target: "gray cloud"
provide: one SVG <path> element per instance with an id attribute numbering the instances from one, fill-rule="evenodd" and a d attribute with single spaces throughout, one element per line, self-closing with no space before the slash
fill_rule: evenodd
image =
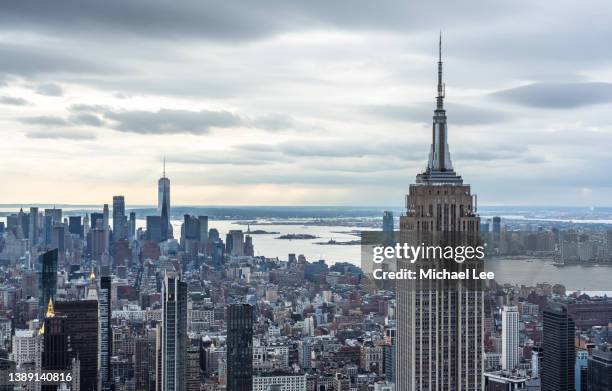
<path id="1" fill-rule="evenodd" d="M 103 67 L 93 61 L 87 60 L 73 53 L 61 50 L 61 48 L 51 48 L 45 45 L 25 44 L 20 45 L 10 44 L 0 41 L 0 72 L 12 75 L 31 76 L 51 73 L 56 74 L 68 72 L 83 73 L 107 73 L 117 69 L 110 62 L 106 62 Z M 3 14 L 1 6 L 0 7 L 0 15 Z"/>
<path id="2" fill-rule="evenodd" d="M 19 121 L 25 124 L 33 125 L 50 126 L 54 127 L 55 126 L 70 126 L 70 123 L 64 119 L 60 117 L 52 116 L 35 116 L 31 117 L 27 117 L 19 118 Z"/>
<path id="3" fill-rule="evenodd" d="M 426 20 L 435 13 L 441 26 L 450 26 L 459 19 L 475 20 L 497 16 L 502 8 L 505 14 L 519 8 L 512 3 L 493 7 L 486 0 L 478 0 L 469 8 L 450 1 L 443 4 L 424 4 L 418 7 L 401 0 L 388 0 L 383 8 L 377 3 L 367 0 L 338 1 L 264 0 L 253 2 L 233 0 L 218 1 L 210 0 L 203 1 L 189 0 L 179 4 L 156 0 L 139 0 L 127 2 L 116 0 L 109 0 L 101 4 L 93 2 L 83 4 L 76 8 L 70 0 L 59 0 L 51 3 L 28 0 L 10 0 L 3 3 L 0 21 L 8 27 L 20 27 L 27 26 L 31 29 L 71 34 L 76 30 L 82 33 L 101 31 L 167 39 L 176 39 L 182 37 L 195 37 L 218 40 L 252 40 L 286 30 L 308 27 L 326 28 L 331 25 L 346 28 L 376 29 L 383 30 L 397 29 L 406 30 L 426 27 L 431 24 Z M 447 12 L 440 13 L 441 8 Z"/>
<path id="4" fill-rule="evenodd" d="M 604 103 L 612 102 L 612 83 L 594 82 L 587 83 L 536 83 L 500 91 L 491 94 L 496 98 L 513 103 L 529 107 L 552 109 L 564 109 L 575 108 Z"/>
<path id="5" fill-rule="evenodd" d="M 445 106 L 450 123 L 461 125 L 470 125 L 489 124 L 507 121 L 512 117 L 502 111 L 488 109 L 450 102 L 446 102 Z M 435 104 L 433 101 L 410 105 L 382 105 L 366 106 L 365 111 L 370 114 L 391 120 L 411 122 L 430 122 L 435 108 Z"/>
<path id="6" fill-rule="evenodd" d="M 1 96 L 0 99 L 0 104 L 10 105 L 19 106 L 26 106 L 32 104 L 26 100 L 22 98 L 7 96 Z"/>
<path id="7" fill-rule="evenodd" d="M 25 133 L 26 137 L 33 139 L 65 139 L 77 141 L 81 141 L 92 140 L 96 139 L 96 135 L 93 133 L 83 131 L 65 130 L 58 130 L 54 129 L 52 130 L 46 129 L 48 130 L 42 130 L 28 131 Z"/>
<path id="8" fill-rule="evenodd" d="M 157 111 L 133 110 L 112 110 L 106 106 L 77 104 L 68 108 L 73 113 L 66 118 L 55 116 L 36 116 L 19 118 L 20 122 L 31 125 L 49 126 L 53 127 L 83 125 L 95 127 L 108 127 L 123 132 L 143 134 L 178 134 L 182 133 L 195 134 L 207 134 L 211 128 L 252 127 L 268 131 L 286 130 L 294 125 L 293 119 L 285 115 L 272 115 L 250 118 L 227 111 L 202 110 L 198 111 L 166 109 L 161 109 Z"/>
<path id="9" fill-rule="evenodd" d="M 63 90 L 61 86 L 55 83 L 43 83 L 39 85 L 38 85 L 36 89 L 36 92 L 41 95 L 50 96 L 62 96 L 63 94 Z"/>
<path id="10" fill-rule="evenodd" d="M 74 114 L 69 116 L 69 122 L 76 125 L 84 125 L 98 127 L 102 126 L 104 123 L 98 116 L 90 113 L 80 113 Z"/>
<path id="11" fill-rule="evenodd" d="M 146 134 L 164 134 L 181 133 L 202 134 L 206 133 L 212 128 L 225 128 L 239 126 L 243 124 L 243 120 L 237 115 L 227 111 L 214 111 L 206 110 L 196 111 L 161 109 L 156 112 L 138 110 L 134 111 L 106 112 L 105 117 L 116 122 L 113 127 L 118 131 Z"/>

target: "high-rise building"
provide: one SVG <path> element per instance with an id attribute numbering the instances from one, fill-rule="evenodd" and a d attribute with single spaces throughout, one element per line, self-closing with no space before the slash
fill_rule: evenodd
<path id="1" fill-rule="evenodd" d="M 38 244 L 39 228 L 39 212 L 38 207 L 31 207 L 29 215 L 29 232 L 28 237 L 30 241 L 31 246 L 35 246 Z"/>
<path id="2" fill-rule="evenodd" d="M 110 246 L 109 242 L 110 238 L 109 229 L 109 209 L 108 204 L 104 204 L 103 207 L 103 228 L 105 232 L 105 253 L 108 253 L 109 251 Z"/>
<path id="3" fill-rule="evenodd" d="M 90 228 L 92 229 L 99 228 L 103 229 L 103 224 L 104 218 L 103 213 L 93 212 L 90 216 Z"/>
<path id="4" fill-rule="evenodd" d="M 227 251 L 233 256 L 240 256 L 244 255 L 244 235 L 242 230 L 230 230 L 228 234 L 228 243 L 232 242 L 231 243 L 231 248 Z"/>
<path id="5" fill-rule="evenodd" d="M 543 312 L 543 322 L 542 341 L 543 355 L 542 366 L 540 371 L 542 391 L 572 391 L 575 389 L 574 378 L 574 370 L 576 354 L 575 349 L 575 327 L 573 319 L 570 317 L 565 306 L 558 304 L 553 304 Z"/>
<path id="6" fill-rule="evenodd" d="M 447 286 L 446 281 L 402 280 L 397 283 L 397 348 L 396 375 L 398 391 L 415 391 L 420 390 L 439 391 L 444 390 L 481 391 L 483 386 L 484 340 L 484 292 L 466 281 Z M 400 217 L 400 237 L 404 240 L 411 237 L 428 235 L 436 241 L 434 245 L 442 245 L 446 237 L 461 237 L 464 245 L 477 246 L 480 220 L 476 213 L 471 189 L 453 169 L 447 139 L 447 119 L 444 107 L 444 90 L 440 42 L 438 69 L 438 92 L 433 119 L 432 140 L 427 167 L 424 172 L 417 175 L 415 184 L 410 185 L 406 201 L 407 210 L 405 215 Z"/>
<path id="7" fill-rule="evenodd" d="M 588 360 L 588 368 L 587 372 L 588 380 L 588 388 L 583 385 L 582 390 L 595 391 L 607 391 L 612 390 L 612 350 L 609 346 L 605 347 L 602 347 L 593 351 L 592 355 Z"/>
<path id="8" fill-rule="evenodd" d="M 56 223 L 61 223 L 62 221 L 62 209 L 53 207 L 55 208 L 47 208 L 43 211 L 45 216 L 49 216 L 51 217 L 53 222 Z"/>
<path id="9" fill-rule="evenodd" d="M 576 361 L 574 374 L 575 382 L 575 391 L 588 391 L 588 386 L 587 379 L 586 375 L 588 366 L 588 360 L 589 356 L 588 351 L 584 350 L 576 351 Z"/>
<path id="10" fill-rule="evenodd" d="M 226 360 L 227 366 L 227 391 L 251 391 L 253 387 L 253 307 L 248 304 L 230 304 L 227 309 L 227 356 Z"/>
<path id="11" fill-rule="evenodd" d="M 125 212 L 125 201 L 124 196 L 118 195 L 120 196 L 113 196 L 113 241 L 115 241 L 127 239 L 127 224 Z"/>
<path id="12" fill-rule="evenodd" d="M 165 164 L 165 159 L 164 157 L 163 172 L 162 176 L 158 182 L 158 208 L 157 212 L 161 219 L 161 228 L 162 240 L 166 240 L 173 237 L 172 228 L 170 220 L 171 214 L 170 191 L 170 180 L 166 177 Z"/>
<path id="13" fill-rule="evenodd" d="M 39 294 L 38 315 L 38 319 L 42 321 L 44 317 L 50 299 L 55 300 L 57 289 L 58 254 L 57 248 L 40 254 L 38 263 L 39 281 L 38 290 Z"/>
<path id="14" fill-rule="evenodd" d="M 199 237 L 200 247 L 204 253 L 206 251 L 208 240 L 208 232 L 209 228 L 207 227 L 209 226 L 208 221 L 208 216 L 198 216 L 199 224 L 199 228 L 200 232 Z"/>
<path id="15" fill-rule="evenodd" d="M 164 391 L 185 391 L 186 387 L 186 359 L 187 337 L 187 283 L 181 280 L 178 276 L 171 274 L 167 274 L 164 279 L 162 287 L 162 319 L 161 358 L 162 362 L 161 389 Z"/>
<path id="16" fill-rule="evenodd" d="M 158 216 L 146 216 L 146 239 L 155 243 L 158 243 L 162 241 L 162 227 L 161 218 Z"/>
<path id="17" fill-rule="evenodd" d="M 128 240 L 135 240 L 136 238 L 136 213 L 134 212 L 130 212 L 129 216 L 128 227 Z"/>
<path id="18" fill-rule="evenodd" d="M 519 362 L 519 316 L 518 307 L 514 306 L 504 306 L 502 309 L 502 353 L 501 360 L 502 370 L 509 371 L 513 371 Z"/>
<path id="19" fill-rule="evenodd" d="M 382 228 L 384 233 L 392 233 L 394 229 L 394 221 L 393 212 L 389 211 L 384 211 L 383 218 L 383 224 Z"/>
<path id="20" fill-rule="evenodd" d="M 81 216 L 69 216 L 68 218 L 69 220 L 68 229 L 71 234 L 79 236 L 81 238 L 83 238 L 84 233 L 83 231 L 83 227 L 81 223 Z"/>
<path id="21" fill-rule="evenodd" d="M 98 300 L 82 300 L 80 301 L 57 301 L 55 304 L 55 312 L 57 316 L 64 317 L 64 333 L 68 336 L 70 343 L 70 359 L 78 359 L 80 362 L 80 390 L 97 390 L 98 384 Z"/>
<path id="22" fill-rule="evenodd" d="M 111 367 L 110 365 L 112 353 L 112 344 L 111 313 L 111 277 L 107 276 L 102 276 L 100 280 L 100 287 L 98 296 L 99 326 L 100 333 L 98 350 L 99 354 L 99 382 L 98 389 L 101 391 L 107 391 L 111 389 Z"/>

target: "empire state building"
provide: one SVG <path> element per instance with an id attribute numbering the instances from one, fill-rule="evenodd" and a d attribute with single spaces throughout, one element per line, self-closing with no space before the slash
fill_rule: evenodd
<path id="1" fill-rule="evenodd" d="M 452 284 L 440 281 L 397 281 L 397 391 L 474 391 L 483 389 L 483 338 L 484 292 L 469 282 L 462 281 Z M 416 183 L 410 185 L 406 201 L 406 212 L 400 219 L 400 237 L 419 236 L 419 245 L 423 236 L 437 244 L 455 244 L 474 245 L 478 238 L 480 220 L 475 211 L 475 196 L 471 194 L 471 189 L 453 169 L 448 143 L 447 119 L 444 104 L 445 90 L 443 80 L 440 38 L 437 98 L 433 117 L 432 140 L 426 169 L 416 176 Z"/>

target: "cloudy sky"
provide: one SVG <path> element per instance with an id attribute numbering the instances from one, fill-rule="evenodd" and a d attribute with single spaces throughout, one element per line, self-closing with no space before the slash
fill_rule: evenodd
<path id="1" fill-rule="evenodd" d="M 443 29 L 446 93 L 452 158 L 456 168 L 484 204 L 612 206 L 612 49 L 612 7 L 605 2 L 491 0 L 434 2 L 350 0 L 166 1 L 159 0 L 90 2 L 6 0 L 0 6 L 0 203 L 104 203 L 116 194 L 124 194 L 128 204 L 154 204 L 164 155 L 172 185 L 173 204 L 401 205 L 408 186 L 426 163 L 435 93 L 438 30 Z"/>

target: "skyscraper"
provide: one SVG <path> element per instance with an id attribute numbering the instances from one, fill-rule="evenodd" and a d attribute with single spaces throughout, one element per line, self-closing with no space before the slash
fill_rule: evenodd
<path id="1" fill-rule="evenodd" d="M 29 215 L 29 232 L 28 237 L 30 240 L 31 246 L 35 246 L 38 244 L 39 226 L 39 214 L 38 207 L 31 207 Z"/>
<path id="2" fill-rule="evenodd" d="M 227 391 L 251 391 L 253 382 L 253 367 L 252 363 L 253 355 L 253 307 L 248 304 L 230 304 L 227 309 Z"/>
<path id="3" fill-rule="evenodd" d="M 57 247 L 40 255 L 39 258 L 39 290 L 38 319 L 42 321 L 44 317 L 50 299 L 55 300 L 57 288 L 58 253 Z"/>
<path id="4" fill-rule="evenodd" d="M 136 236 L 136 224 L 137 226 L 136 219 L 136 213 L 134 212 L 130 212 L 129 216 L 128 227 L 128 240 L 135 240 Z"/>
<path id="5" fill-rule="evenodd" d="M 161 389 L 165 391 L 184 391 L 186 388 L 186 358 L 187 336 L 187 283 L 182 281 L 179 277 L 172 274 L 167 274 L 164 279 L 162 289 L 162 324 L 161 353 L 162 364 Z"/>
<path id="6" fill-rule="evenodd" d="M 581 390 L 596 391 L 607 391 L 612 390 L 612 348 L 608 346 L 603 346 L 593 351 L 592 355 L 588 360 L 588 368 L 587 372 L 588 380 L 588 388 L 584 384 Z"/>
<path id="7" fill-rule="evenodd" d="M 163 169 L 163 173 L 161 177 L 158 182 L 158 214 L 161 218 L 161 228 L 162 240 L 166 240 L 173 237 L 172 227 L 170 221 L 171 212 L 170 205 L 170 180 L 166 177 L 165 166 L 165 159 L 164 157 Z"/>
<path id="8" fill-rule="evenodd" d="M 575 388 L 574 380 L 575 352 L 575 325 L 573 320 L 569 315 L 565 306 L 558 304 L 554 304 L 543 312 L 543 323 L 542 340 L 543 354 L 542 367 L 540 372 L 541 376 L 541 391 L 573 391 Z"/>
<path id="9" fill-rule="evenodd" d="M 383 232 L 388 233 L 392 233 L 394 229 L 394 225 L 393 212 L 389 211 L 384 211 L 383 218 Z"/>
<path id="10" fill-rule="evenodd" d="M 111 368 L 110 364 L 112 353 L 112 342 L 111 317 L 111 277 L 107 276 L 102 276 L 100 280 L 100 286 L 98 298 L 99 322 L 100 335 L 99 338 L 99 385 L 98 387 L 100 391 L 107 391 L 111 389 Z"/>
<path id="11" fill-rule="evenodd" d="M 519 342 L 519 318 L 518 307 L 514 306 L 504 306 L 502 309 L 502 351 L 501 364 L 503 370 L 512 371 L 519 362 L 519 356 L 518 352 Z"/>
<path id="12" fill-rule="evenodd" d="M 397 391 L 414 391 L 421 390 L 438 391 L 445 390 L 480 391 L 482 387 L 484 336 L 483 324 L 484 312 L 484 292 L 463 282 L 450 286 L 443 281 L 416 281 L 400 280 L 397 286 L 397 349 L 396 373 Z M 438 246 L 445 237 L 461 237 L 465 244 L 475 246 L 480 220 L 476 213 L 470 187 L 453 169 L 447 139 L 447 118 L 443 103 L 444 93 L 440 40 L 437 95 L 432 128 L 432 141 L 426 170 L 417 175 L 415 184 L 410 185 L 406 202 L 407 210 L 405 215 L 400 217 L 400 236 L 404 238 L 416 235 L 430 235 Z"/>
<path id="13" fill-rule="evenodd" d="M 65 318 L 64 323 L 64 332 L 69 338 L 71 350 L 69 355 L 70 359 L 78 359 L 80 362 L 80 390 L 97 390 L 98 374 L 98 301 L 94 300 L 82 300 L 80 301 L 57 301 L 55 304 L 55 313 L 59 316 Z"/>
<path id="14" fill-rule="evenodd" d="M 127 224 L 125 212 L 125 201 L 124 196 L 113 196 L 113 241 L 117 241 L 127 239 Z"/>
<path id="15" fill-rule="evenodd" d="M 161 220 L 159 216 L 146 216 L 146 236 L 147 240 L 157 243 L 162 241 L 162 228 Z"/>
<path id="16" fill-rule="evenodd" d="M 70 233 L 74 235 L 78 235 L 81 238 L 83 238 L 83 227 L 81 223 L 81 216 L 69 216 L 69 223 L 68 228 Z"/>

